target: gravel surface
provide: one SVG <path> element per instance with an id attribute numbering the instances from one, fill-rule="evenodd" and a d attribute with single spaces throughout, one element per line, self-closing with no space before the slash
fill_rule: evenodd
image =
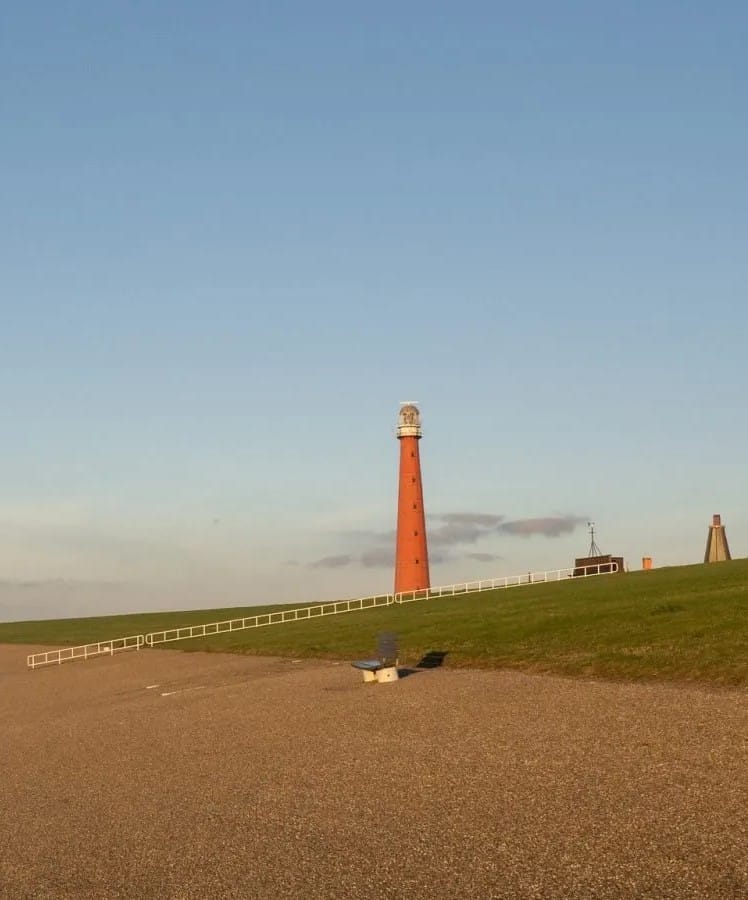
<path id="1" fill-rule="evenodd" d="M 0 646 L 0 898 L 334 898 L 378 900 L 425 898 L 738 898 L 748 897 L 748 696 L 745 691 L 605 683 L 503 672 L 421 670 L 393 684 L 364 685 L 360 673 L 345 664 L 147 650 L 31 672 L 25 669 L 26 647 Z"/>

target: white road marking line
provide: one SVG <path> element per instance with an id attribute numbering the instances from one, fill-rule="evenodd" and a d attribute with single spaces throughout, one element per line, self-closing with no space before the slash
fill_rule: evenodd
<path id="1" fill-rule="evenodd" d="M 164 692 L 161 693 L 161 696 L 164 697 L 176 694 L 181 693 L 203 689 L 206 687 L 204 686 L 195 686 L 187 688 Z"/>
<path id="2" fill-rule="evenodd" d="M 159 687 L 159 684 L 153 684 L 145 686 L 145 689 L 148 690 L 153 689 Z"/>

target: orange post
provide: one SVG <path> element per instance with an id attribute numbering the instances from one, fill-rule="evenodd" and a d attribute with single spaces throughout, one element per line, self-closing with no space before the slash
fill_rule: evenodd
<path id="1" fill-rule="evenodd" d="M 420 413 L 416 405 L 408 403 L 401 407 L 398 424 L 398 439 L 400 443 L 400 460 L 395 574 L 394 592 L 397 593 L 428 589 L 430 585 L 429 567 L 419 450 L 419 442 L 421 438 Z"/>
<path id="2" fill-rule="evenodd" d="M 642 557 L 642 570 L 648 570 L 652 569 L 652 557 Z"/>

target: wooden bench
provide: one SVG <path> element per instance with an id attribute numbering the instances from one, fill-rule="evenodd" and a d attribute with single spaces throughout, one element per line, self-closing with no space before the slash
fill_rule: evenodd
<path id="1" fill-rule="evenodd" d="M 386 683 L 398 680 L 398 652 L 396 635 L 388 632 L 380 634 L 378 638 L 378 658 L 353 661 L 352 666 L 362 671 L 364 682 Z"/>

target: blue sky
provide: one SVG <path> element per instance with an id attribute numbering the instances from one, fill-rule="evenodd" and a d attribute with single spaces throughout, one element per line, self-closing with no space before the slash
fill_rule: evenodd
<path id="1" fill-rule="evenodd" d="M 633 569 L 649 554 L 658 565 L 700 561 L 711 514 L 721 512 L 735 557 L 747 555 L 746 296 L 748 13 L 744 4 L 679 2 L 381 3 L 131 2 L 18 3 L 0 13 L 0 306 L 2 313 L 0 523 L 0 618 L 325 599 L 389 590 L 393 571 L 386 561 L 395 523 L 398 449 L 393 432 L 400 400 L 419 400 L 425 425 L 421 450 L 434 584 L 564 566 L 588 548 L 585 521 L 595 519 L 602 550 L 623 554 Z"/>

